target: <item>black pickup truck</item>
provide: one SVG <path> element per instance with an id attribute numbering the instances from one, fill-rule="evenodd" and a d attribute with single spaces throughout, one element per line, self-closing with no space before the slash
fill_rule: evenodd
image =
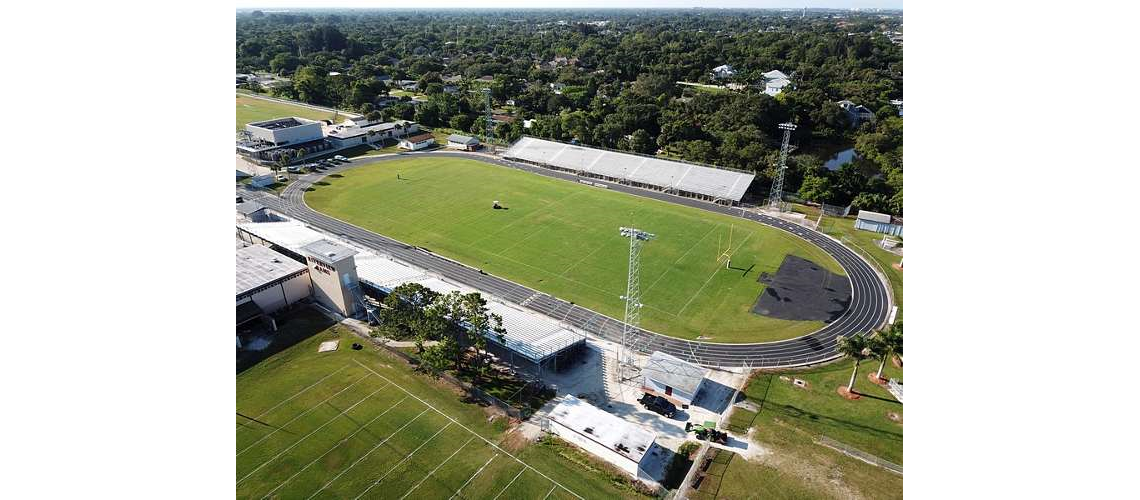
<path id="1" fill-rule="evenodd" d="M 671 418 L 675 415 L 677 410 L 676 406 L 664 398 L 646 393 L 639 401 L 645 408 L 664 416 Z"/>

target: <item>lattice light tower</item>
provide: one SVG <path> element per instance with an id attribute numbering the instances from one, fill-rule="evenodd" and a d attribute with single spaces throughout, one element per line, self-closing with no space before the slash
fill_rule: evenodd
<path id="1" fill-rule="evenodd" d="M 486 127 L 484 140 L 491 149 L 491 153 L 495 154 L 495 147 L 493 142 L 494 132 L 494 123 L 492 117 L 492 90 L 489 88 L 483 88 L 482 91 L 485 96 L 485 121 Z"/>
<path id="2" fill-rule="evenodd" d="M 790 135 L 796 128 L 795 124 L 788 122 L 779 124 L 779 128 L 784 131 L 780 153 L 776 177 L 771 191 L 768 205 L 770 209 L 779 210 L 782 208 L 782 202 L 783 186 L 786 168 L 786 162 L 790 147 Z"/>
<path id="3" fill-rule="evenodd" d="M 655 235 L 635 228 L 627 227 L 620 227 L 620 235 L 629 239 L 630 243 L 626 294 L 621 297 L 625 303 L 624 325 L 622 335 L 622 343 L 618 356 L 618 365 L 623 379 L 628 379 L 639 370 L 634 345 L 639 335 L 638 328 L 641 309 L 639 283 L 640 261 L 640 253 L 643 243 L 655 237 Z"/>

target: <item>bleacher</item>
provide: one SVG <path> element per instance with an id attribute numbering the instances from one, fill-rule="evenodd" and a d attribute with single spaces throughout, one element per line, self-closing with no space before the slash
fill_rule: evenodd
<path id="1" fill-rule="evenodd" d="M 755 177 L 752 173 L 735 170 L 718 168 L 627 153 L 599 149 L 524 136 L 516 142 L 502 155 L 506 158 L 520 160 L 592 177 L 598 177 L 622 183 L 673 191 L 683 194 L 715 201 L 739 202 Z"/>

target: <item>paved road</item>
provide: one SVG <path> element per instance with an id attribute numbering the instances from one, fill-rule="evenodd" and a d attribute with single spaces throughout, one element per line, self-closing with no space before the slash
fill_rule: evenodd
<path id="1" fill-rule="evenodd" d="M 835 321 L 811 334 L 784 341 L 747 344 L 718 344 L 673 338 L 640 329 L 635 346 L 644 353 L 660 350 L 689 361 L 712 367 L 782 367 L 815 364 L 835 359 L 836 337 L 855 334 L 864 335 L 885 323 L 891 306 L 886 283 L 862 257 L 826 235 L 780 219 L 735 208 L 633 187 L 591 179 L 608 185 L 609 189 L 743 218 L 789 232 L 816 245 L 835 258 L 845 270 L 852 283 L 852 299 L 847 311 Z M 304 175 L 288 186 L 281 195 L 244 191 L 244 195 L 280 212 L 314 227 L 413 265 L 439 273 L 447 278 L 572 325 L 577 328 L 611 341 L 620 342 L 623 322 L 440 256 L 325 215 L 309 208 L 303 201 L 304 190 L 326 175 L 350 168 L 414 156 L 461 156 L 536 174 L 577 182 L 578 176 L 487 155 L 443 152 L 427 152 L 359 158 L 348 164 L 318 173 Z"/>

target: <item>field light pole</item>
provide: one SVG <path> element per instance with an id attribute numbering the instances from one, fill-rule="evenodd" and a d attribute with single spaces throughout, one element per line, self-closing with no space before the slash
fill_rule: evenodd
<path id="1" fill-rule="evenodd" d="M 795 124 L 789 122 L 779 124 L 779 128 L 784 131 L 783 136 L 778 165 L 776 178 L 771 191 L 768 205 L 770 210 L 781 210 L 784 178 L 786 169 L 786 162 L 789 150 L 790 135 L 796 128 Z"/>
<path id="2" fill-rule="evenodd" d="M 627 380 L 635 375 L 638 370 L 633 344 L 638 336 L 638 330 L 640 311 L 641 307 L 639 285 L 640 251 L 643 243 L 655 237 L 655 235 L 632 227 L 620 227 L 620 235 L 630 239 L 628 271 L 626 294 L 620 297 L 625 303 L 624 324 L 622 334 L 622 344 L 618 354 L 619 380 Z"/>

